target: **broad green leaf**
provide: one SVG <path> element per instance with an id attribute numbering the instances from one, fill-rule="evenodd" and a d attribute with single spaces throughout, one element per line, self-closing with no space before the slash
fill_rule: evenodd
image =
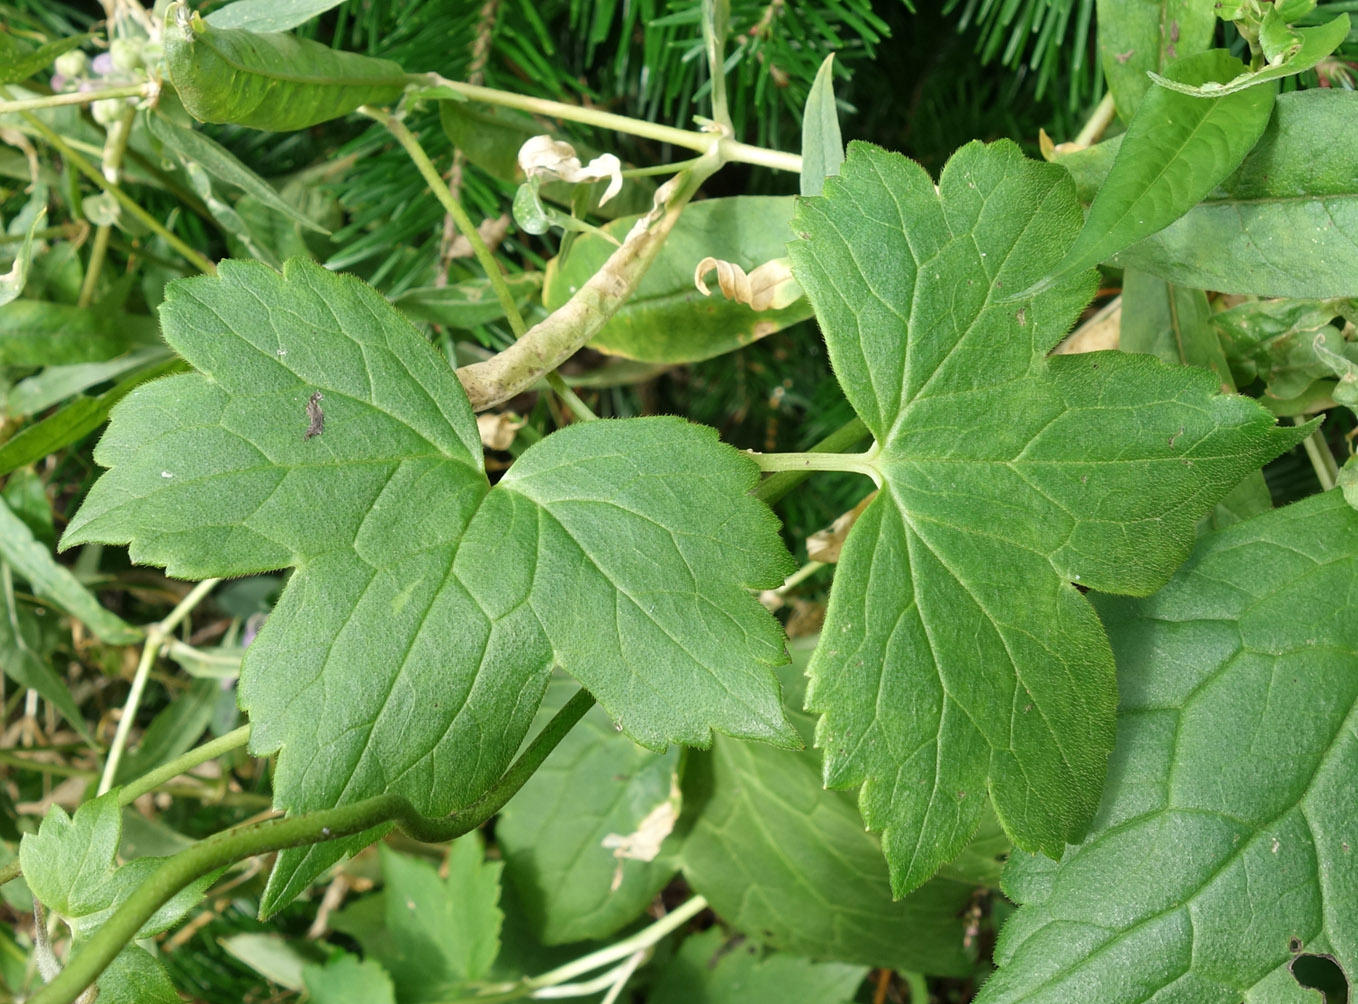
<path id="1" fill-rule="evenodd" d="M 1351 167 L 1358 159 L 1358 131 L 1350 127 L 1358 117 L 1358 93 L 1333 89 L 1315 89 L 1278 96 L 1268 129 L 1239 169 L 1178 221 L 1112 258 L 1112 265 L 1140 269 L 1180 285 L 1226 292 L 1307 299 L 1358 296 L 1358 271 L 1352 267 L 1353 245 L 1358 239 L 1358 184 Z M 1083 201 L 1092 199 L 1120 142 L 1119 138 L 1059 160 L 1073 173 Z"/>
<path id="2" fill-rule="evenodd" d="M 199 131 L 178 125 L 163 115 L 152 114 L 145 117 L 149 132 L 167 148 L 179 156 L 185 164 L 196 164 L 215 178 L 255 198 L 275 213 L 287 217 L 302 226 L 321 233 L 329 233 L 326 229 L 310 219 L 281 197 L 272 185 L 251 170 L 224 147 Z M 277 0 L 268 0 L 269 7 L 277 7 Z"/>
<path id="3" fill-rule="evenodd" d="M 484 977 L 498 953 L 502 915 L 498 906 L 502 862 L 484 862 L 480 836 L 472 833 L 454 842 L 449 849 L 446 878 L 441 878 L 433 865 L 389 850 L 384 844 L 380 850 L 385 889 L 386 927 L 392 938 L 385 943 L 390 953 L 376 956 L 392 975 L 398 998 L 404 1001 L 439 1000 L 457 986 Z"/>
<path id="4" fill-rule="evenodd" d="M 82 45 L 93 36 L 86 34 L 69 36 L 35 47 L 7 32 L 0 32 L 0 85 L 16 83 L 25 80 L 49 66 L 61 55 Z"/>
<path id="5" fill-rule="evenodd" d="M 738 930 L 764 944 L 798 954 L 861 964 L 960 975 L 971 972 L 975 954 L 965 949 L 962 914 L 976 887 L 968 882 L 938 877 L 901 901 L 893 901 L 889 876 L 878 839 L 863 829 L 851 795 L 822 788 L 820 757 L 813 751 L 788 752 L 721 739 L 709 754 L 690 753 L 684 779 L 686 817 L 697 811 L 681 850 L 683 874 L 691 886 L 709 899 L 717 913 Z M 806 682 L 795 668 L 782 673 L 790 708 L 798 705 Z M 794 711 L 788 715 L 808 742 L 813 738 L 814 718 Z"/>
<path id="6" fill-rule="evenodd" d="M 676 871 L 672 830 L 677 817 L 678 749 L 659 755 L 639 747 L 617 732 L 611 720 L 597 706 L 573 729 L 497 817 L 495 837 L 505 859 L 507 874 L 541 941 L 549 945 L 608 937 L 639 916 Z M 541 724 L 567 701 L 576 688 L 572 681 L 556 678 L 549 687 L 538 716 Z M 644 857 L 664 839 L 657 857 Z"/>
<path id="7" fill-rule="evenodd" d="M 804 299 L 780 310 L 759 312 L 719 296 L 703 297 L 694 286 L 694 269 L 706 256 L 732 262 L 747 270 L 786 254 L 786 244 L 794 236 L 789 226 L 793 208 L 793 198 L 749 196 L 690 203 L 633 296 L 589 344 L 604 352 L 643 361 L 677 363 L 704 359 L 734 350 L 810 316 L 810 307 Z M 542 300 L 550 311 L 565 303 L 602 265 L 615 247 L 603 239 L 586 235 L 576 240 L 567 255 L 549 262 Z M 622 218 L 602 228 L 618 240 L 624 237 L 636 219 Z"/>
<path id="8" fill-rule="evenodd" d="M 20 861 L 25 879 L 35 898 L 63 919 L 72 932 L 76 951 L 93 934 L 122 902 L 157 869 L 161 859 L 140 857 L 120 867 L 114 862 L 122 825 L 117 788 L 79 807 L 73 817 L 54 804 L 48 811 L 36 833 L 25 834 L 20 844 Z M 99 980 L 100 998 L 135 1004 L 141 1001 L 173 1001 L 178 999 L 159 964 L 144 950 L 129 944 Z M 149 938 L 172 927 L 200 900 L 219 872 L 215 872 L 188 885 L 168 901 L 137 931 L 136 939 Z"/>
<path id="9" fill-rule="evenodd" d="M 1212 311 L 1204 291 L 1175 285 L 1140 271 L 1130 269 L 1124 273 L 1119 347 L 1124 351 L 1150 354 L 1170 364 L 1194 365 L 1210 370 L 1216 375 L 1223 393 L 1234 393 L 1237 387 L 1212 321 Z M 1272 508 L 1271 496 L 1261 471 L 1252 471 L 1215 507 L 1202 525 L 1202 529 L 1217 529 Z"/>
<path id="10" fill-rule="evenodd" d="M 204 18 L 207 23 L 218 29 L 243 29 L 256 32 L 279 32 L 291 29 L 339 5 L 344 0 L 235 0 L 215 9 Z"/>
<path id="11" fill-rule="evenodd" d="M 5 306 L 19 297 L 25 286 L 32 257 L 32 246 L 34 235 L 46 216 L 45 207 L 34 216 L 24 239 L 9 271 L 0 276 L 0 306 Z"/>
<path id="12" fill-rule="evenodd" d="M 23 429 L 0 447 L 0 476 L 21 467 L 35 463 L 48 455 L 73 443 L 99 428 L 104 422 L 113 406 L 138 386 L 164 375 L 181 372 L 186 368 L 181 360 L 174 358 L 145 367 L 96 397 L 78 396 L 47 417 Z"/>
<path id="13" fill-rule="evenodd" d="M 1093 294 L 1092 272 L 1069 276 L 1019 300 L 1008 291 L 1029 290 L 1063 259 L 1080 226 L 1080 208 L 1066 171 L 1026 160 L 1011 142 L 963 147 L 943 170 L 937 194 L 927 173 L 903 157 L 854 143 L 840 178 L 827 182 L 825 197 L 802 200 L 793 226 L 803 238 L 790 246 L 795 271 L 814 305 L 842 388 L 878 444 L 862 463 L 883 489 L 847 535 L 821 641 L 809 669 L 808 707 L 824 715 L 817 734 L 830 787 L 863 786 L 859 804 L 868 825 L 880 830 L 897 894 L 913 890 L 962 848 L 983 814 L 987 791 L 1008 834 L 1023 848 L 1055 854 L 1082 834 L 1095 809 L 1112 740 L 1116 698 L 1112 658 L 1097 618 L 1077 586 L 1143 596 L 1161 585 L 1190 550 L 1197 520 L 1254 468 L 1301 440 L 1306 429 L 1274 429 L 1272 416 L 1248 398 L 1217 395 L 1218 381 L 1208 374 L 1133 354 L 1100 352 L 1047 357 Z"/>
<path id="14" fill-rule="evenodd" d="M 487 279 L 468 280 L 441 287 L 422 287 L 409 289 L 393 299 L 393 303 L 411 319 L 459 328 L 470 328 L 497 320 L 504 316 L 504 309 Z M 527 272 L 504 277 L 516 302 L 522 308 L 543 286 L 543 274 L 539 272 Z"/>
<path id="15" fill-rule="evenodd" d="M 836 175 L 844 159 L 844 148 L 839 125 L 833 86 L 833 53 L 824 59 L 809 90 L 802 121 L 802 169 L 800 177 L 800 193 L 805 196 L 820 195 L 823 188 L 825 178 Z"/>
<path id="16" fill-rule="evenodd" d="M 102 606 L 96 597 L 83 586 L 68 569 L 56 562 L 47 546 L 36 539 L 30 527 L 12 513 L 7 505 L 0 499 L 0 560 L 8 562 L 19 576 L 26 580 L 35 594 L 51 602 L 80 621 L 104 642 L 117 645 L 130 644 L 140 639 L 142 633 Z"/>
<path id="17" fill-rule="evenodd" d="M 44 482 L 32 469 L 21 469 L 5 479 L 4 485 L 0 492 L 0 499 L 9 507 L 10 511 L 27 525 L 37 540 L 54 548 L 56 543 L 56 531 L 51 502 L 46 493 Z"/>
<path id="18" fill-rule="evenodd" d="M 80 307 L 38 300 L 20 299 L 8 304 L 0 314 L 0 365 L 33 366 L 66 365 L 110 360 L 134 347 L 153 345 L 159 342 L 159 327 L 154 318 L 142 315 Z"/>
<path id="19" fill-rule="evenodd" d="M 11 416 L 26 416 L 44 410 L 94 386 L 115 380 L 131 372 L 167 361 L 171 352 L 163 345 L 153 345 L 136 349 L 109 360 L 47 367 L 40 372 L 19 382 L 10 390 L 5 403 L 6 409 Z"/>
<path id="20" fill-rule="evenodd" d="M 1257 70 L 1243 72 L 1224 82 L 1211 80 L 1197 82 L 1151 73 L 1152 78 L 1162 86 L 1192 97 L 1211 99 L 1240 92 L 1263 83 L 1310 70 L 1331 54 L 1348 36 L 1350 25 L 1348 14 L 1342 13 L 1325 24 L 1314 27 L 1289 29 L 1289 36 L 1295 36 L 1295 40 L 1277 60 L 1270 58 L 1269 63 Z"/>
<path id="21" fill-rule="evenodd" d="M 94 458 L 108 467 L 68 527 L 62 546 L 96 540 L 130 544 L 133 561 L 165 565 L 175 577 L 196 578 L 296 567 L 272 615 L 243 660 L 240 696 L 252 720 L 251 748 L 261 756 L 281 750 L 273 786 L 278 806 L 300 812 L 395 790 L 426 814 L 445 814 L 478 798 L 508 764 L 532 718 L 554 661 L 573 674 L 637 742 L 707 744 L 712 729 L 787 744 L 796 740 L 782 716 L 772 667 L 785 660 L 780 629 L 747 589 L 778 584 L 791 566 L 768 509 L 746 495 L 758 477 L 755 465 L 706 430 L 669 417 L 593 423 L 566 428 L 528 449 L 492 491 L 483 472 L 480 438 L 465 395 L 448 365 L 393 307 L 364 284 L 297 258 L 280 275 L 257 263 L 224 261 L 217 276 L 174 282 L 160 311 L 166 339 L 201 372 L 152 382 L 120 404 Z M 269 913 L 335 860 L 373 838 L 369 834 L 281 854 L 262 908 Z"/>
<path id="22" fill-rule="evenodd" d="M 1129 123 L 1146 92 L 1153 86 L 1147 71 L 1160 71 L 1175 59 L 1195 54 L 1210 48 L 1217 23 L 1216 13 L 1211 5 L 1192 0 L 1097 0 L 1098 41 L 1104 75 L 1121 119 Z"/>
<path id="23" fill-rule="evenodd" d="M 1337 486 L 1341 491 L 1347 503 L 1354 509 L 1358 509 L 1358 459 L 1351 457 L 1340 469 L 1336 482 Z"/>
<path id="24" fill-rule="evenodd" d="M 311 999 L 316 1004 L 396 1004 L 395 991 L 390 977 L 378 963 L 369 959 L 361 960 L 347 953 L 341 953 L 324 965 L 309 965 L 303 968 L 302 977 Z"/>
<path id="25" fill-rule="evenodd" d="M 50 656 L 44 649 L 38 624 L 28 608 L 19 604 L 14 594 L 12 578 L 8 567 L 0 565 L 0 624 L 0 670 L 21 688 L 32 689 L 52 704 L 85 741 L 94 746 L 96 742 L 71 694 L 51 664 Z"/>
<path id="26" fill-rule="evenodd" d="M 397 100 L 404 88 L 407 77 L 398 63 L 341 51 L 318 42 L 281 33 L 262 33 L 213 27 L 195 15 L 185 17 L 183 5 L 171 7 L 165 34 L 165 59 L 173 85 L 185 109 L 198 121 L 241 125 L 268 131 L 293 131 L 345 115 L 364 104 L 384 104 Z"/>
<path id="27" fill-rule="evenodd" d="M 718 927 L 687 937 L 676 955 L 665 965 L 646 1004 L 750 1004 L 757 1001 L 784 1004 L 838 1004 L 850 1001 L 868 974 L 868 967 L 832 962 L 815 962 L 793 955 L 762 952 L 757 944 L 747 941 L 728 943 Z"/>
<path id="28" fill-rule="evenodd" d="M 1019 856 L 1006 869 L 1007 892 L 1023 905 L 1004 928 L 996 954 L 1000 969 L 983 990 L 977 1004 L 1041 1004 L 1096 999 L 1105 1004 L 1181 1001 L 1197 1004 L 1266 1004 L 1317 999 L 1300 991 L 1285 968 L 1297 952 L 1331 955 L 1352 980 L 1358 969 L 1358 856 L 1354 850 L 1353 792 L 1358 785 L 1358 623 L 1353 616 L 1358 516 L 1334 491 L 1210 534 L 1167 586 L 1146 600 L 1098 600 L 1118 659 L 1120 696 L 1118 739 L 1102 804 L 1090 835 L 1056 862 Z"/>
<path id="29" fill-rule="evenodd" d="M 1273 105 L 1272 88 L 1258 87 L 1212 99 L 1195 98 L 1160 87 L 1146 93 L 1122 140 L 1115 161 L 1092 204 L 1083 230 L 1056 271 L 1064 275 L 1088 268 L 1169 225 L 1191 209 L 1236 168 L 1259 139 L 1267 125 Z M 1225 50 L 1213 50 L 1178 60 L 1170 71 L 1175 79 L 1195 84 L 1230 76 L 1241 64 Z"/>

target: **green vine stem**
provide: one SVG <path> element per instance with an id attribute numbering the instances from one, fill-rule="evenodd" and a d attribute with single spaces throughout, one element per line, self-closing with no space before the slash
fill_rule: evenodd
<path id="1" fill-rule="evenodd" d="M 447 817 L 431 818 L 419 814 L 405 797 L 389 793 L 328 810 L 246 824 L 217 833 L 164 860 L 154 872 L 125 900 L 51 983 L 30 998 L 31 1004 L 70 1004 L 93 983 L 147 920 L 176 893 L 204 875 L 256 855 L 353 835 L 392 821 L 407 834 L 423 842 L 446 842 L 480 827 L 512 797 L 593 704 L 593 698 L 582 688 L 552 719 L 499 781 L 475 803 Z"/>
<path id="2" fill-rule="evenodd" d="M 774 474 L 763 481 L 754 491 L 754 496 L 770 506 L 780 500 L 811 474 L 811 468 L 795 468 Z M 861 419 L 854 418 L 811 447 L 810 453 L 837 453 L 857 446 L 870 434 Z"/>
<path id="3" fill-rule="evenodd" d="M 136 112 L 133 106 L 127 105 L 109 128 L 106 140 L 102 166 L 104 176 L 112 185 L 118 183 L 124 158 Z M 86 308 L 92 303 L 104 262 L 113 226 L 105 222 L 97 227 L 84 277 L 76 304 L 80 308 Z"/>
<path id="4" fill-rule="evenodd" d="M 430 86 L 448 88 L 471 100 L 512 108 L 543 116 L 582 123 L 705 153 L 717 141 L 722 161 L 746 163 L 800 174 L 802 161 L 800 155 L 753 146 L 709 132 L 688 130 L 648 122 L 591 108 L 513 93 L 447 79 L 435 73 L 411 76 L 414 81 Z"/>
<path id="5" fill-rule="evenodd" d="M 815 451 L 800 453 L 760 453 L 747 450 L 747 456 L 752 457 L 763 472 L 826 471 L 854 472 L 864 474 L 879 482 L 880 478 L 874 465 L 878 451 L 875 447 L 863 453 L 852 454 Z"/>
<path id="6" fill-rule="evenodd" d="M 221 580 L 209 579 L 198 583 L 182 601 L 164 619 L 148 627 L 137 669 L 112 742 L 97 793 L 101 795 L 111 789 L 138 708 L 150 668 L 165 639 L 184 618 L 193 610 Z"/>
<path id="7" fill-rule="evenodd" d="M 48 95 L 34 98 L 5 100 L 0 101 L 0 115 L 19 112 L 25 112 L 53 107 L 88 104 L 105 99 L 118 99 L 130 97 L 145 98 L 153 94 L 153 85 L 146 83 L 140 83 L 87 91 Z"/>
<path id="8" fill-rule="evenodd" d="M 117 185 L 109 182 L 98 169 L 76 151 L 59 135 L 39 119 L 25 112 L 22 118 L 74 167 L 110 195 L 129 213 L 166 241 L 189 262 L 205 274 L 215 274 L 216 268 L 212 261 L 190 246 L 166 227 L 153 215 L 144 209 Z M 0 97 L 7 96 L 8 92 L 0 86 Z"/>
<path id="9" fill-rule="evenodd" d="M 710 138 L 708 154 L 656 190 L 654 210 L 635 224 L 620 247 L 612 253 L 608 260 L 568 301 L 506 349 L 488 360 L 461 367 L 457 372 L 474 410 L 481 411 L 502 403 L 533 386 L 541 377 L 555 369 L 595 335 L 636 289 L 686 205 L 702 183 L 723 163 L 720 146 Z"/>

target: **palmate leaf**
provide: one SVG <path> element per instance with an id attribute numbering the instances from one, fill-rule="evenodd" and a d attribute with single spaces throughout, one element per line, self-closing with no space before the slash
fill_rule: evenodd
<path id="1" fill-rule="evenodd" d="M 254 753 L 279 752 L 275 803 L 290 810 L 314 810 L 394 790 L 426 814 L 443 814 L 472 802 L 501 774 L 529 726 L 555 661 L 586 685 L 623 730 L 642 745 L 707 744 L 713 729 L 791 746 L 799 742 L 782 714 L 773 666 L 785 661 L 781 631 L 746 588 L 780 583 L 790 564 L 770 512 L 746 494 L 758 476 L 754 464 L 704 429 L 670 417 L 603 422 L 566 428 L 527 450 L 493 490 L 483 473 L 479 435 L 465 393 L 447 364 L 383 298 L 361 283 L 297 258 L 280 274 L 256 263 L 223 261 L 217 276 L 170 285 L 161 318 L 167 340 L 201 372 L 153 382 L 120 403 L 95 458 L 108 467 L 70 524 L 62 546 L 94 540 L 131 544 L 132 557 L 188 579 L 296 567 L 275 611 L 242 662 L 241 702 L 251 715 Z M 275 909 L 367 835 L 281 854 L 262 908 Z"/>
<path id="2" fill-rule="evenodd" d="M 1331 955 L 1351 982 L 1358 973 L 1358 850 L 1352 804 L 1358 781 L 1358 592 L 1358 516 L 1334 490 L 1204 537 L 1192 557 L 1163 589 L 1145 600 L 1097 599 L 1116 652 L 1121 696 L 1117 741 L 1104 798 L 1089 838 L 1057 862 L 1024 855 L 1010 861 L 1005 888 L 1022 906 L 1004 928 L 996 954 L 999 970 L 978 998 L 978 1004 L 1051 1004 L 1096 999 L 1107 1004 L 1180 1001 L 1195 1004 L 1307 1004 L 1320 998 L 1299 987 L 1287 967 L 1297 953 Z"/>
<path id="3" fill-rule="evenodd" d="M 803 239 L 790 246 L 795 271 L 817 312 L 840 383 L 878 443 L 868 467 L 883 489 L 855 525 L 844 546 L 820 646 L 809 668 L 808 708 L 824 714 L 817 733 L 829 786 L 863 785 L 859 805 L 869 826 L 881 829 L 897 895 L 913 890 L 959 850 L 980 821 L 988 789 L 1002 824 L 1020 847 L 1055 854 L 1082 835 L 1094 811 L 1113 738 L 1116 697 L 1112 656 L 1097 617 L 1076 586 L 1141 595 L 1160 586 L 1190 551 L 1195 521 L 1255 467 L 1297 442 L 1306 430 L 1275 428 L 1271 414 L 1245 398 L 1221 395 L 1211 374 L 1124 353 L 1047 356 L 1093 293 L 1092 272 L 1057 279 L 1036 295 L 1015 296 L 1050 275 L 1079 233 L 1082 212 L 1065 171 L 1025 160 L 1015 144 L 969 144 L 952 157 L 936 189 L 923 169 L 900 156 L 855 143 L 839 178 L 826 181 L 825 197 L 802 200 L 794 226 Z"/>

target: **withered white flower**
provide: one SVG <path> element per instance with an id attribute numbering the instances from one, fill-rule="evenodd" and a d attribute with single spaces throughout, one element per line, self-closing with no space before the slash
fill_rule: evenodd
<path id="1" fill-rule="evenodd" d="M 529 139 L 518 152 L 518 163 L 529 179 L 538 178 L 545 180 L 558 179 L 573 183 L 590 182 L 609 178 L 609 183 L 599 203 L 601 207 L 617 194 L 622 188 L 621 162 L 614 154 L 602 154 L 583 166 L 570 143 L 554 140 L 545 134 Z"/>

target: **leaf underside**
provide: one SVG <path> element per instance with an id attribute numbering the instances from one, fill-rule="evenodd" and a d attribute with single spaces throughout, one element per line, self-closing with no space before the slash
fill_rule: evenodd
<path id="1" fill-rule="evenodd" d="M 167 339 L 199 372 L 153 382 L 119 405 L 95 458 L 108 467 L 67 529 L 63 546 L 94 540 L 130 544 L 134 561 L 164 565 L 172 576 L 200 578 L 296 567 L 270 620 L 244 656 L 240 695 L 252 722 L 251 750 L 262 756 L 278 751 L 275 803 L 291 811 L 308 811 L 398 791 L 425 814 L 440 815 L 472 803 L 501 775 L 529 727 L 554 661 L 574 674 L 634 740 L 649 747 L 708 744 L 712 730 L 794 746 L 797 738 L 783 717 L 772 667 L 785 660 L 780 629 L 747 590 L 779 583 L 790 565 L 771 513 L 747 494 L 758 475 L 752 462 L 717 441 L 714 432 L 671 418 L 604 421 L 566 428 L 529 449 L 492 490 L 483 473 L 479 435 L 465 395 L 448 365 L 384 299 L 361 283 L 297 258 L 280 275 L 257 263 L 223 262 L 218 275 L 171 285 L 161 314 Z M 281 853 L 262 908 L 276 910 L 329 865 L 376 834 Z"/>
<path id="2" fill-rule="evenodd" d="M 881 830 L 897 896 L 917 887 L 962 848 L 982 817 L 987 791 L 1006 830 L 1020 846 L 1054 855 L 1082 835 L 1095 809 L 1113 736 L 1116 695 L 1113 660 L 1096 614 L 1075 585 L 1140 596 L 1155 590 L 1190 552 L 1195 522 L 1251 470 L 1298 441 L 1306 431 L 1275 429 L 1272 416 L 1249 399 L 1221 395 L 1211 375 L 1124 353 L 1048 356 L 1094 292 L 1092 271 L 1051 281 L 1037 294 L 1018 296 L 1054 273 L 1081 228 L 1081 209 L 1065 170 L 1028 161 L 1012 143 L 966 145 L 948 162 L 936 190 L 925 171 L 903 157 L 859 143 L 823 198 L 802 200 L 794 222 L 793 269 L 816 309 L 840 383 L 880 446 L 875 465 L 883 490 L 850 532 L 841 557 L 820 647 L 809 668 L 808 708 L 824 715 L 817 731 L 828 786 L 863 785 L 859 804 L 868 826 Z"/>
<path id="3" fill-rule="evenodd" d="M 1167 586 L 1146 600 L 1098 599 L 1117 656 L 1122 702 L 1108 785 L 1090 836 L 1058 863 L 1021 854 L 1006 868 L 1005 890 L 1023 905 L 1004 928 L 996 956 L 1000 968 L 978 998 L 978 1004 L 1044 1004 L 1094 998 L 1112 1004 L 1175 1000 L 1200 1004 L 1300 1004 L 1317 998 L 1297 985 L 1287 967 L 1297 953 L 1330 955 L 1352 981 L 1358 973 L 1358 850 L 1351 807 L 1358 782 L 1358 624 L 1352 614 L 1358 606 L 1358 515 L 1334 491 L 1210 534 Z"/>

